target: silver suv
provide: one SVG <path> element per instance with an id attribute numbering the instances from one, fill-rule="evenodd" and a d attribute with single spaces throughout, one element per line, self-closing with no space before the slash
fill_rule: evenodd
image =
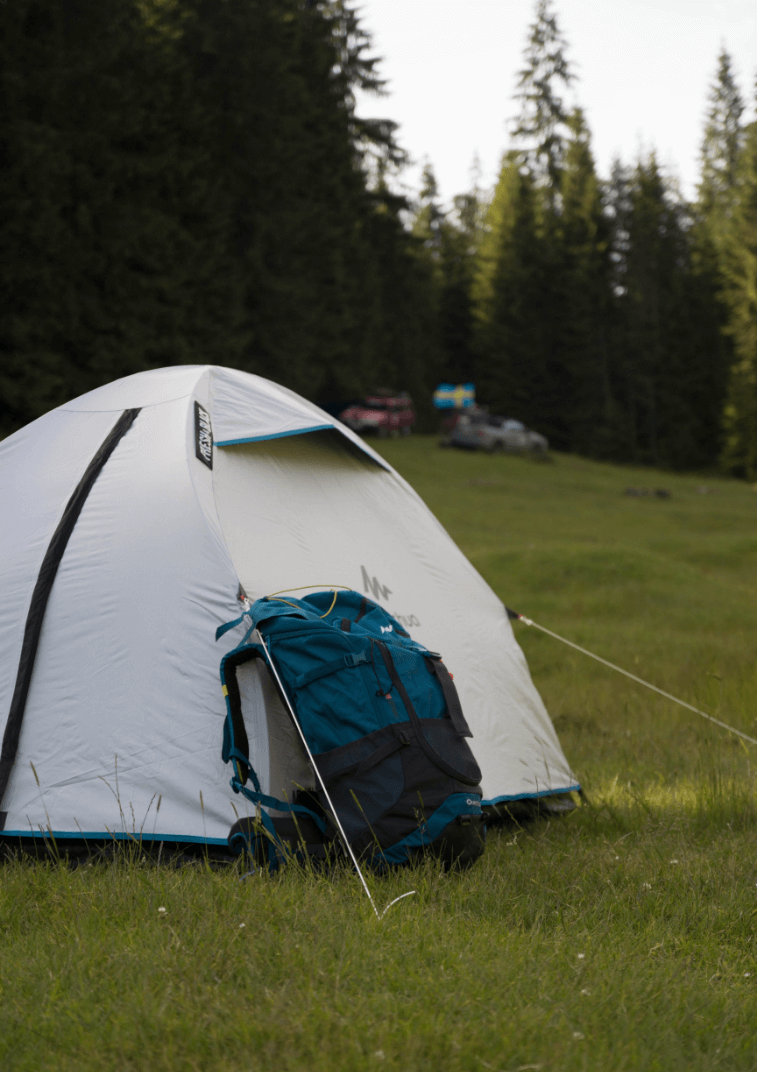
<path id="1" fill-rule="evenodd" d="M 529 429 L 518 420 L 496 416 L 480 411 L 460 414 L 453 428 L 442 442 L 446 445 L 485 450 L 492 453 L 505 451 L 519 453 L 543 454 L 548 451 L 549 443 L 545 437 Z"/>

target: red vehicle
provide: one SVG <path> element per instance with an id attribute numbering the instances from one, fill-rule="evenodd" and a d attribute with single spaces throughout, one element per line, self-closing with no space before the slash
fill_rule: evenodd
<path id="1" fill-rule="evenodd" d="M 376 434 L 382 437 L 409 434 L 415 421 L 415 415 L 410 396 L 405 392 L 395 394 L 389 391 L 378 391 L 374 394 L 367 396 L 363 402 L 352 404 L 339 414 L 339 419 L 354 431 L 362 435 Z"/>

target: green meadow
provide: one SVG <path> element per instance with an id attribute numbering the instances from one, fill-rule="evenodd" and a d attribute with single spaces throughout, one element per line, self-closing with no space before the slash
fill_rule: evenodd
<path id="1" fill-rule="evenodd" d="M 588 800 L 568 816 L 491 828 L 485 857 L 468 873 L 443 874 L 431 863 L 368 880 L 380 909 L 405 891 L 416 890 L 377 922 L 355 876 L 344 869 L 327 877 L 292 867 L 277 876 L 244 876 L 242 867 L 155 866 L 134 845 L 115 860 L 72 869 L 60 863 L 13 860 L 0 867 L 0 1069 L 253 1070 L 281 1072 L 595 1070 L 757 1070 L 757 808 L 754 779 L 757 749 L 520 622 L 513 626 Z M 416 488 L 469 558 L 508 606 L 757 738 L 757 491 L 737 481 L 607 465 L 558 454 L 551 462 L 440 450 L 431 436 L 380 443 L 382 452 Z M 669 497 L 627 496 L 627 487 L 668 490 Z"/>

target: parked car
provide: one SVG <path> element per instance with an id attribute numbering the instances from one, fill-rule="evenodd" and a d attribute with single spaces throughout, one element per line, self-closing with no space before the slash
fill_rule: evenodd
<path id="1" fill-rule="evenodd" d="M 416 419 L 410 396 L 405 392 L 398 394 L 379 392 L 366 397 L 363 402 L 351 404 L 339 414 L 339 420 L 361 435 L 376 434 L 383 437 L 391 435 L 409 434 Z"/>
<path id="2" fill-rule="evenodd" d="M 543 454 L 547 452 L 549 447 L 548 440 L 542 435 L 529 429 L 519 420 L 492 415 L 479 409 L 459 414 L 453 427 L 448 430 L 442 439 L 442 445 L 485 450 L 492 453 L 502 451 L 521 453 Z"/>

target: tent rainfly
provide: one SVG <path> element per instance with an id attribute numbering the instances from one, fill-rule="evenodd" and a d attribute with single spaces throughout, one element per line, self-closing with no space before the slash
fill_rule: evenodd
<path id="1" fill-rule="evenodd" d="M 218 666 L 235 633 L 215 641 L 216 626 L 240 616 L 240 601 L 300 586 L 356 588 L 383 605 L 422 643 L 445 656 L 474 736 L 471 745 L 482 771 L 485 805 L 578 789 L 509 623 L 505 608 L 405 480 L 349 429 L 292 392 L 254 375 L 209 365 L 150 370 L 106 385 L 46 414 L 0 443 L 0 494 L 2 505 L 0 600 L 0 838 L 131 839 L 223 845 L 236 813 L 245 814 L 245 801 L 232 792 L 220 752 L 225 711 Z M 241 686 L 250 753 L 265 792 L 291 799 L 294 785 L 310 787 L 313 775 L 277 694 L 255 660 Z"/>

